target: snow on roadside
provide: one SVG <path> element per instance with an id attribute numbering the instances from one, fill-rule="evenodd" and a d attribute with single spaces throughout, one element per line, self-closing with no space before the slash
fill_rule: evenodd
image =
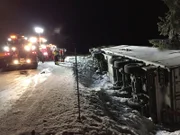
<path id="1" fill-rule="evenodd" d="M 95 91 L 91 90 L 86 96 L 87 101 L 89 102 L 87 108 L 82 110 L 84 111 L 84 114 L 88 115 L 86 116 L 87 122 L 86 120 L 87 126 L 92 125 L 96 125 L 96 129 L 93 129 L 94 133 L 98 134 L 97 135 L 104 133 L 104 135 L 117 135 L 122 134 L 143 135 L 151 135 L 155 133 L 155 127 L 153 123 L 148 119 L 140 115 L 141 114 L 137 111 L 132 109 L 126 105 L 121 103 L 120 101 L 113 100 L 106 92 L 106 90 Z M 89 124 L 89 119 L 93 119 L 92 118 L 94 119 L 91 124 Z M 91 128 L 93 127 L 87 127 L 87 130 Z"/>
<path id="2" fill-rule="evenodd" d="M 112 84 L 111 84 L 109 79 L 106 73 L 102 74 L 104 75 L 99 74 L 95 74 L 95 72 L 97 67 L 97 63 L 93 61 L 94 60 L 90 57 L 92 56 L 82 56 L 84 57 L 78 56 L 78 73 L 80 81 L 83 85 L 87 87 L 96 88 L 98 90 L 100 90 L 103 86 L 103 88 L 107 88 L 112 87 Z M 75 67 L 73 68 L 74 70 L 74 75 L 76 71 L 75 72 Z"/>
<path id="3" fill-rule="evenodd" d="M 75 56 L 68 56 L 65 58 L 65 62 L 72 63 L 76 62 L 75 61 Z M 86 57 L 82 56 L 77 56 L 77 61 L 79 62 L 81 61 Z"/>
<path id="4" fill-rule="evenodd" d="M 162 131 L 158 131 L 156 135 L 180 135 L 180 130 L 172 132 Z"/>
<path id="5" fill-rule="evenodd" d="M 91 57 L 85 57 L 78 62 L 78 70 L 80 83 L 87 87 L 88 87 L 86 91 L 82 91 L 83 95 L 81 96 L 85 96 L 87 100 L 88 104 L 88 105 L 85 110 L 83 108 L 84 114 L 87 114 L 86 118 L 87 122 L 86 120 L 87 125 L 95 125 L 97 129 L 95 129 L 91 127 L 87 127 L 87 131 L 89 129 L 93 129 L 95 135 L 96 134 L 101 134 L 100 130 L 101 131 L 105 134 L 104 135 L 118 134 L 122 133 L 126 134 L 141 135 L 148 135 L 155 134 L 155 130 L 156 128 L 152 121 L 145 117 L 141 115 L 138 111 L 134 110 L 130 107 L 129 107 L 127 103 L 136 105 L 136 102 L 135 102 L 128 97 L 128 93 L 122 92 L 117 94 L 117 92 L 113 90 L 111 90 L 112 85 L 109 80 L 109 79 L 105 72 L 103 75 L 94 72 L 97 70 L 96 65 Z M 90 116 L 93 117 L 94 121 L 90 124 L 88 124 L 88 120 Z M 123 95 L 127 95 L 127 97 L 120 96 L 118 96 L 122 94 Z"/>

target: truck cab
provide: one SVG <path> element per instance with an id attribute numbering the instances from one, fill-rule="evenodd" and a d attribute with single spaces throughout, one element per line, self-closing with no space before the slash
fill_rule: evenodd
<path id="1" fill-rule="evenodd" d="M 34 46 L 32 43 L 30 43 L 21 37 L 17 37 L 17 38 L 12 40 L 12 41 L 8 43 L 8 46 L 4 47 L 5 54 L 8 54 L 4 56 L 4 68 L 16 67 L 17 68 L 22 67 L 22 66 L 26 68 L 31 68 L 35 69 L 39 66 L 38 65 L 37 48 L 35 44 Z"/>

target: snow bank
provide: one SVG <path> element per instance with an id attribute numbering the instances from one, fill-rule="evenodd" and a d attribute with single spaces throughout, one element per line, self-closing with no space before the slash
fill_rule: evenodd
<path id="1" fill-rule="evenodd" d="M 98 135 L 102 132 L 106 135 L 116 135 L 123 134 L 144 135 L 148 135 L 155 134 L 155 127 L 153 123 L 148 119 L 140 115 L 141 114 L 137 111 L 132 109 L 126 105 L 122 103 L 121 103 L 120 99 L 119 101 L 113 99 L 106 91 L 107 90 L 93 91 L 94 90 L 90 91 L 86 98 L 89 102 L 89 106 L 87 107 L 85 111 L 87 115 L 86 117 L 86 121 L 87 125 L 96 125 L 96 128 L 93 128 L 94 133 L 98 134 Z M 91 124 L 89 122 L 91 121 L 88 119 L 94 119 Z M 87 127 L 87 131 L 88 130 L 92 129 L 92 127 Z"/>
<path id="2" fill-rule="evenodd" d="M 102 87 L 108 89 L 110 87 L 112 87 L 112 83 L 111 85 L 109 78 L 106 73 L 101 74 L 97 73 L 96 74 L 97 68 L 97 63 L 90 57 L 92 56 L 88 56 L 84 57 L 78 57 L 78 73 L 80 81 L 83 85 L 87 87 L 96 88 L 96 90 L 100 90 Z M 74 76 L 76 71 L 75 67 L 74 66 Z"/>
<path id="3" fill-rule="evenodd" d="M 94 64 L 93 60 L 89 57 L 82 57 L 82 58 L 78 63 L 78 73 L 79 79 L 82 84 L 87 87 L 90 87 L 93 83 L 93 77 L 95 70 L 93 66 Z M 74 75 L 76 75 L 76 69 L 75 65 L 73 69 L 74 71 Z"/>
<path id="4" fill-rule="evenodd" d="M 178 131 L 172 132 L 162 131 L 158 131 L 156 135 L 180 135 L 180 130 Z"/>

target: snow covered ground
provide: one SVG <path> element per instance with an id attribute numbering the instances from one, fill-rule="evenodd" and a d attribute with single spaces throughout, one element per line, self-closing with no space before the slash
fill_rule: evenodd
<path id="1" fill-rule="evenodd" d="M 37 70 L 27 70 L 22 72 L 18 71 L 2 72 L 0 74 L 0 135 L 127 135 L 125 134 L 134 135 L 155 135 L 157 130 L 156 126 L 152 122 L 152 121 L 142 116 L 139 112 L 133 109 L 128 105 L 134 103 L 128 96 L 128 94 L 124 91 L 118 92 L 111 89 L 112 85 L 109 80 L 108 76 L 105 74 L 101 75 L 99 74 L 95 74 L 95 69 L 94 64 L 90 57 L 78 57 L 78 63 L 80 86 L 81 119 L 80 123 L 78 120 L 77 96 L 75 74 L 73 69 L 74 57 L 67 57 L 67 59 L 57 67 L 53 62 L 47 62 L 40 64 Z M 160 131 L 157 135 L 165 134 L 176 135 L 176 134 Z"/>
<path id="2" fill-rule="evenodd" d="M 31 84 L 31 88 L 34 89 L 38 84 L 42 83 L 51 75 L 51 71 L 52 69 L 48 67 L 44 67 L 40 66 L 38 70 L 19 71 L 5 72 L 1 73 L 0 78 L 1 79 L 0 84 L 0 105 L 0 116 L 7 112 L 7 111 L 11 109 L 12 105 L 23 95 Z"/>
<path id="3" fill-rule="evenodd" d="M 4 78 L 4 82 L 0 84 L 0 104 L 4 105 L 0 108 L 1 112 L 0 120 L 0 135 L 29 135 L 33 130 L 41 135 L 60 135 L 68 131 L 73 130 L 73 132 L 78 132 L 81 128 L 80 124 L 76 123 L 77 115 L 77 104 L 75 87 L 74 85 L 75 83 L 71 68 L 69 68 L 70 63 L 64 63 L 63 66 L 57 66 L 52 62 L 45 62 L 47 63 L 40 64 L 38 70 L 26 70 L 25 74 L 20 74 L 20 71 L 13 71 L 0 73 L 0 79 L 3 80 Z"/>
<path id="4" fill-rule="evenodd" d="M 178 131 L 172 132 L 162 131 L 158 131 L 156 135 L 180 135 L 180 130 Z"/>

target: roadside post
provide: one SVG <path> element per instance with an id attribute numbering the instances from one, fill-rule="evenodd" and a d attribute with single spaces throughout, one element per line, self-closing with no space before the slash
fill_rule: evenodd
<path id="1" fill-rule="evenodd" d="M 76 74 L 76 78 L 77 88 L 77 92 L 78 106 L 78 120 L 81 121 L 81 117 L 80 106 L 80 99 L 79 86 L 79 82 L 78 71 L 77 58 L 77 52 L 75 47 L 75 62 Z"/>

